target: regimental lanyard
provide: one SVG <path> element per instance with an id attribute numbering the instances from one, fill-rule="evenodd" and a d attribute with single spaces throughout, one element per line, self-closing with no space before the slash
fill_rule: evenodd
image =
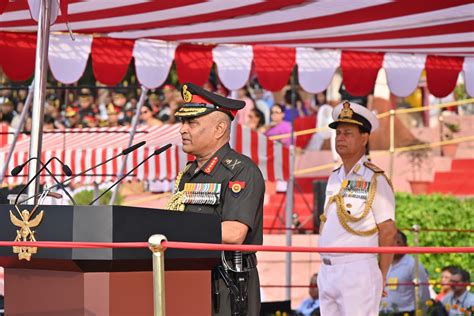
<path id="1" fill-rule="evenodd" d="M 360 180 L 344 180 L 342 184 L 342 192 L 341 192 L 343 197 L 347 197 L 363 199 L 367 199 L 368 194 L 371 182 Z"/>
<path id="2" fill-rule="evenodd" d="M 186 183 L 184 186 L 184 197 L 183 204 L 195 204 L 218 205 L 220 201 L 221 183 Z"/>

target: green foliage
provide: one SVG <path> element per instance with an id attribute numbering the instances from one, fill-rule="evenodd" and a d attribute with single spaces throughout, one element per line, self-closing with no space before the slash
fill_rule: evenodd
<path id="1" fill-rule="evenodd" d="M 93 194 L 93 190 L 84 190 L 77 193 L 73 196 L 75 201 L 79 205 L 88 205 L 94 198 Z M 103 196 L 99 199 L 99 204 L 102 205 L 109 205 L 109 202 L 112 196 L 112 191 L 109 191 Z M 123 196 L 120 194 L 118 194 L 115 201 L 114 205 L 121 205 L 123 202 Z M 106 189 L 99 190 L 99 194 L 103 194 L 101 193 Z"/>
<path id="2" fill-rule="evenodd" d="M 469 97 L 466 91 L 464 83 L 463 83 L 456 86 L 454 92 L 454 96 L 455 100 L 459 101 L 460 100 L 464 100 L 469 98 Z"/>
<path id="3" fill-rule="evenodd" d="M 454 134 L 460 132 L 460 125 L 456 123 L 454 123 L 444 122 L 444 127 L 446 127 L 446 130 L 444 134 L 444 139 L 450 140 L 453 139 Z"/>
<path id="4" fill-rule="evenodd" d="M 396 198 L 397 208 L 396 219 L 397 227 L 402 228 L 411 228 L 416 224 L 423 228 L 439 229 L 450 228 L 473 230 L 474 226 L 473 216 L 474 214 L 474 198 L 461 199 L 451 196 L 437 194 L 427 195 L 414 195 L 403 193 L 397 193 Z M 428 254 L 426 255 L 420 255 L 420 260 L 428 271 L 430 279 L 434 279 L 439 280 L 441 269 L 448 265 L 457 265 L 473 273 L 474 266 L 474 254 Z M 419 234 L 419 246 L 424 246 L 428 247 L 433 246 L 474 246 L 474 234 L 464 232 L 435 232 L 421 231 Z M 414 246 L 413 241 L 413 232 L 405 230 L 408 240 L 409 245 Z"/>

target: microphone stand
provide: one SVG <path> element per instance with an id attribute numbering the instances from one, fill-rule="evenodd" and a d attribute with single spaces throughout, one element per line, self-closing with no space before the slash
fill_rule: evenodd
<path id="1" fill-rule="evenodd" d="M 45 164 L 38 158 L 34 157 L 29 159 L 27 163 L 34 159 L 38 160 L 42 166 L 38 171 L 27 183 L 20 191 L 17 196 L 15 200 L 15 205 L 21 204 L 30 199 L 30 198 L 23 200 L 18 204 L 18 200 L 21 195 L 32 182 L 38 177 L 39 177 L 42 171 L 46 170 L 48 174 L 52 177 L 57 184 L 57 187 L 60 187 L 65 193 L 68 197 L 73 203 L 75 205 L 77 205 L 75 201 L 68 191 L 66 190 L 64 186 L 56 177 L 46 166 L 54 160 L 59 161 L 62 166 L 63 172 L 67 175 L 73 174 L 69 167 L 56 157 L 51 157 Z M 20 170 L 15 170 L 16 168 L 11 172 L 16 171 L 21 172 L 22 167 Z M 36 193 L 32 198 L 39 196 Z M 23 164 L 23 168 L 24 166 L 27 164 Z M 52 191 L 52 188 L 48 189 Z"/>
<path id="2" fill-rule="evenodd" d="M 156 155 L 158 155 L 170 148 L 173 144 L 168 144 L 156 150 L 150 155 L 137 165 L 135 166 L 125 174 L 118 179 L 114 184 L 105 190 L 97 197 L 88 204 L 92 205 L 108 192 L 117 185 L 125 178 L 147 161 Z"/>
<path id="3" fill-rule="evenodd" d="M 71 177 L 56 185 L 50 188 L 53 189 L 60 186 L 65 184 L 78 177 L 84 175 L 88 172 L 105 164 L 119 157 L 120 156 L 125 155 L 125 156 L 142 146 L 146 144 L 146 141 L 142 141 L 138 143 L 125 149 L 120 153 L 96 165 L 91 167 L 84 171 Z"/>
<path id="4" fill-rule="evenodd" d="M 143 141 L 136 144 L 125 149 L 120 153 L 88 169 L 61 182 L 57 181 L 59 182 L 48 189 L 52 190 L 65 185 L 73 179 L 77 177 L 81 176 L 94 169 L 109 162 L 114 159 L 122 155 L 127 155 L 142 146 L 145 145 L 146 141 Z M 39 195 L 35 195 L 27 198 L 21 201 L 21 203 L 23 203 L 38 196 Z M 36 159 L 36 157 L 32 158 L 30 158 L 27 162 L 32 159 Z M 21 166 L 16 166 L 12 171 L 13 172 L 14 169 L 20 167 Z M 21 172 L 21 168 L 20 168 L 17 173 Z"/>

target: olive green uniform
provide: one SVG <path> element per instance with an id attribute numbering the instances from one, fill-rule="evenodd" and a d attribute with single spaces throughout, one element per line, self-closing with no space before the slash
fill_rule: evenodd
<path id="1" fill-rule="evenodd" d="M 257 165 L 249 158 L 232 150 L 228 143 L 219 149 L 213 156 L 201 169 L 197 169 L 197 161 L 188 164 L 181 178 L 178 191 L 185 192 L 186 197 L 184 210 L 194 212 L 218 215 L 222 221 L 237 221 L 248 226 L 248 231 L 243 244 L 261 245 L 263 241 L 263 209 L 265 185 L 263 177 Z M 260 298 L 259 279 L 257 269 L 253 268 L 250 272 L 248 286 L 248 315 L 259 315 L 260 307 Z M 224 282 L 220 278 L 219 283 L 220 300 L 219 305 L 219 312 L 212 315 L 231 315 L 231 304 L 228 290 Z M 227 260 L 232 261 L 231 253 L 226 254 Z M 245 258 L 255 254 L 244 254 L 244 267 L 246 262 Z"/>

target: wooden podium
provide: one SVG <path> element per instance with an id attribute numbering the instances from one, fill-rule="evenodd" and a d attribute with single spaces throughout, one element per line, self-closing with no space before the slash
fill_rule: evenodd
<path id="1" fill-rule="evenodd" d="M 153 315 L 153 306 L 152 252 L 148 249 L 115 248 L 111 249 L 63 249 L 39 248 L 30 261 L 20 260 L 11 247 L 0 247 L 0 265 L 5 268 L 5 316 L 16 315 L 90 315 L 105 316 L 128 315 Z M 145 242 L 152 234 L 163 234 L 171 241 L 181 241 L 211 243 L 221 243 L 221 220 L 215 215 L 118 206 L 44 206 L 38 207 L 31 219 L 44 210 L 42 222 L 33 229 L 37 241 L 114 242 Z M 220 261 L 220 251 L 209 251 L 167 249 L 165 253 L 166 315 L 211 315 L 211 269 Z M 19 228 L 11 223 L 9 209 L 17 218 L 21 218 L 13 205 L 0 205 L 0 240 L 14 240 Z M 32 206 L 21 206 L 20 210 L 31 210 Z"/>

